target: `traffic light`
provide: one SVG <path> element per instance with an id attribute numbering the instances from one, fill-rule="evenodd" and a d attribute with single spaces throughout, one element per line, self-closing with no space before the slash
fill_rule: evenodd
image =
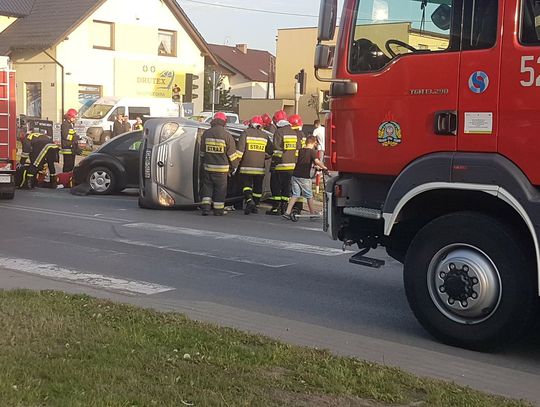
<path id="1" fill-rule="evenodd" d="M 300 93 L 301 95 L 305 95 L 306 91 L 306 87 L 307 75 L 304 69 L 301 69 L 299 73 L 296 76 L 295 74 L 295 78 L 300 85 Z"/>
<path id="2" fill-rule="evenodd" d="M 172 101 L 176 103 L 179 103 L 181 98 L 180 97 L 181 88 L 176 84 L 175 84 L 172 90 Z"/>
<path id="3" fill-rule="evenodd" d="M 200 78 L 198 77 L 200 76 L 189 73 L 186 74 L 185 87 L 185 93 L 184 102 L 189 103 L 190 103 L 195 99 L 196 99 L 200 96 L 195 92 L 199 87 L 195 82 Z"/>

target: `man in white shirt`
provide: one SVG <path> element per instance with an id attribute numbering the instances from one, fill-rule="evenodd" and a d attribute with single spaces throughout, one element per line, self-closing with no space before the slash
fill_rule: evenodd
<path id="1" fill-rule="evenodd" d="M 324 156 L 325 146 L 325 127 L 320 124 L 320 120 L 315 120 L 314 123 L 315 128 L 312 134 L 316 137 L 317 141 L 317 148 L 319 151 L 319 158 L 322 160 Z"/>

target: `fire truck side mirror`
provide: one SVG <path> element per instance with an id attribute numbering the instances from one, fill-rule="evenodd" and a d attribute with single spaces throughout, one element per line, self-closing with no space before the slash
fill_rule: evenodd
<path id="1" fill-rule="evenodd" d="M 327 45 L 317 44 L 315 52 L 315 56 L 314 67 L 317 69 L 327 69 L 333 66 L 333 56 L 332 47 Z"/>
<path id="2" fill-rule="evenodd" d="M 338 9 L 337 4 L 337 0 L 321 0 L 320 6 L 319 21 L 318 38 L 318 42 L 325 41 L 330 41 L 334 39 L 336 28 L 337 17 Z"/>

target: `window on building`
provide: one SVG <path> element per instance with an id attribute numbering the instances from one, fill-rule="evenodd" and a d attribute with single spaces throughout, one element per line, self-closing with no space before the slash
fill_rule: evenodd
<path id="1" fill-rule="evenodd" d="M 177 31 L 161 30 L 161 28 L 158 32 L 158 38 L 159 42 L 158 49 L 158 55 L 163 56 L 173 56 L 173 57 L 177 55 Z"/>
<path id="2" fill-rule="evenodd" d="M 79 109 L 79 114 L 81 115 L 85 113 L 91 105 L 101 97 L 102 97 L 102 86 L 98 85 L 79 84 L 79 91 L 78 93 L 80 106 Z"/>
<path id="3" fill-rule="evenodd" d="M 36 117 L 41 118 L 42 112 L 42 88 L 41 83 L 37 82 L 25 82 L 26 94 L 26 115 L 32 117 Z"/>
<path id="4" fill-rule="evenodd" d="M 114 50 L 114 23 L 102 21 L 94 20 L 92 28 L 92 38 L 94 50 L 95 49 Z"/>
<path id="5" fill-rule="evenodd" d="M 528 45 L 540 45 L 540 0 L 522 0 L 522 15 L 520 39 L 523 44 Z"/>
<path id="6" fill-rule="evenodd" d="M 145 116 L 150 116 L 150 108 L 148 107 L 129 107 L 129 120 L 136 120 L 137 117 L 140 117 L 141 119 Z"/>

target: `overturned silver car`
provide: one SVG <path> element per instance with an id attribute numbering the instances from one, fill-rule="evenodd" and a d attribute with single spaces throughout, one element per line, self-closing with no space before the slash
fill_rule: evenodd
<path id="1" fill-rule="evenodd" d="M 210 126 L 199 122 L 181 118 L 164 118 L 162 119 L 149 119 L 145 124 L 140 155 L 140 166 L 139 173 L 140 185 L 139 206 L 144 209 L 196 207 L 200 202 L 201 157 L 200 150 L 200 142 L 203 132 Z M 236 175 L 230 178 L 227 202 L 231 204 L 242 202 L 242 195 Z M 242 126 L 228 126 L 227 129 L 237 141 L 246 127 Z"/>

